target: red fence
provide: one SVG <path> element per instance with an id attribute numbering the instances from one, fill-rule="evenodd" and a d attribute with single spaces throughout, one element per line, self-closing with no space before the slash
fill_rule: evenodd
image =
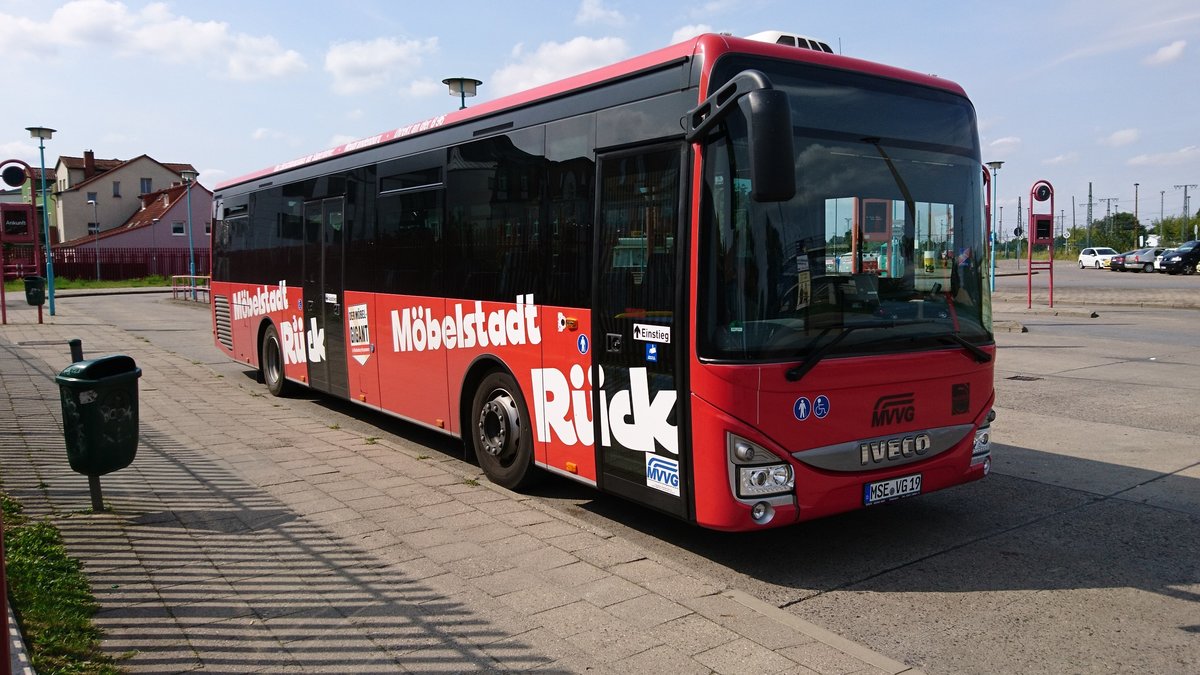
<path id="1" fill-rule="evenodd" d="M 96 251 L 90 247 L 57 247 L 53 249 L 55 278 L 78 279 L 96 279 L 99 272 L 99 279 L 110 281 L 138 278 L 154 275 L 166 276 L 190 274 L 188 249 L 168 248 L 100 248 L 98 262 Z M 5 252 L 6 271 L 11 272 L 13 265 L 33 265 L 33 247 L 13 246 Z M 208 249 L 194 249 L 195 270 L 197 275 L 207 275 L 210 263 L 210 253 Z"/>

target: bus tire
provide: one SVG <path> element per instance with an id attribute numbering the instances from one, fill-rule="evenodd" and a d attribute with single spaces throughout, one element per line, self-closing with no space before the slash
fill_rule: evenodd
<path id="1" fill-rule="evenodd" d="M 282 397 L 286 395 L 290 389 L 290 384 L 286 379 L 284 374 L 283 353 L 278 333 L 273 324 L 268 324 L 263 334 L 262 342 L 260 346 L 260 370 L 262 379 L 273 396 Z"/>
<path id="2" fill-rule="evenodd" d="M 533 464 L 533 432 L 530 422 L 531 418 L 516 381 L 507 372 L 495 371 L 485 376 L 478 386 L 472 401 L 470 424 L 468 430 L 478 463 L 491 482 L 510 489 L 519 489 L 529 485 L 536 479 L 536 468 Z"/>

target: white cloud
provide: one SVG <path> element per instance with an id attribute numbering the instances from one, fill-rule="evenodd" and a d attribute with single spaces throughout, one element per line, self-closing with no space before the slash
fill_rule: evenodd
<path id="1" fill-rule="evenodd" d="M 623 25 L 626 18 L 618 11 L 605 7 L 602 0 L 582 0 L 575 19 L 577 25 L 592 23 L 603 23 L 611 25 Z"/>
<path id="2" fill-rule="evenodd" d="M 670 40 L 669 44 L 676 44 L 705 33 L 713 32 L 713 28 L 707 24 L 693 24 L 681 27 L 675 30 Z"/>
<path id="3" fill-rule="evenodd" d="M 432 96 L 439 93 L 443 93 L 448 95 L 449 90 L 447 85 L 437 80 L 431 79 L 422 79 L 412 81 L 408 86 L 405 91 L 409 96 L 416 98 L 423 98 Z"/>
<path id="4" fill-rule="evenodd" d="M 1119 147 L 1127 145 L 1137 141 L 1140 136 L 1140 130 L 1133 128 L 1116 131 L 1106 137 L 1100 138 L 1097 142 L 1102 145 L 1113 147 Z"/>
<path id="5" fill-rule="evenodd" d="M 1067 152 L 1053 157 L 1042 160 L 1042 164 L 1051 166 L 1069 164 L 1075 163 L 1078 159 L 1078 153 L 1074 152 Z"/>
<path id="6" fill-rule="evenodd" d="M 1126 162 L 1132 166 L 1174 166 L 1192 162 L 1200 161 L 1200 146 L 1188 146 L 1177 150 L 1163 153 L 1137 155 Z"/>
<path id="7" fill-rule="evenodd" d="M 273 37 L 231 32 L 228 23 L 213 21 L 196 21 L 186 17 L 173 15 L 165 3 L 153 3 L 135 11 L 115 0 L 74 0 L 58 8 L 47 22 L 41 23 L 23 18 L 0 14 L 0 44 L 4 45 L 7 54 L 17 59 L 43 59 L 65 50 L 103 49 L 124 57 L 150 56 L 155 60 L 175 64 L 190 63 L 207 64 L 209 69 L 232 79 L 253 80 L 286 75 L 302 71 L 307 66 L 298 52 L 282 48 Z"/>
<path id="8" fill-rule="evenodd" d="M 496 96 L 512 93 L 550 82 L 606 65 L 625 57 L 630 49 L 622 38 L 597 38 L 577 37 L 564 43 L 547 42 L 539 46 L 535 52 L 526 54 L 520 46 L 512 52 L 516 62 L 502 67 L 491 75 L 492 89 Z"/>
<path id="9" fill-rule="evenodd" d="M 324 69 L 334 77 L 333 90 L 340 94 L 353 94 L 379 88 L 389 83 L 395 76 L 409 72 L 421 66 L 423 56 L 437 50 L 437 39 L 401 41 L 389 38 L 378 38 L 370 41 L 357 41 L 334 44 L 326 53 Z"/>
<path id="10" fill-rule="evenodd" d="M 1154 53 L 1143 60 L 1143 63 L 1147 65 L 1163 65 L 1177 60 L 1182 57 L 1187 43 L 1186 40 L 1178 40 L 1160 48 Z"/>
<path id="11" fill-rule="evenodd" d="M 1021 137 L 1009 136 L 997 139 L 988 143 L 988 148 L 994 151 L 1005 153 L 1014 151 L 1022 146 L 1022 141 Z"/>
<path id="12" fill-rule="evenodd" d="M 280 131 L 264 127 L 261 127 L 254 130 L 251 134 L 251 139 L 256 141 L 271 140 L 281 140 L 286 137 L 284 133 Z"/>

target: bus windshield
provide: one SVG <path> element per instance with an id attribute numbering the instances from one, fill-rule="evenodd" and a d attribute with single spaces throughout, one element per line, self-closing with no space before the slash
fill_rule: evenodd
<path id="1" fill-rule="evenodd" d="M 733 115 L 707 141 L 700 229 L 698 342 L 701 358 L 721 360 L 801 360 L 813 353 L 836 355 L 892 352 L 991 341 L 990 298 L 986 284 L 987 229 L 984 214 L 984 185 L 973 110 L 967 99 L 940 90 L 864 75 L 736 56 L 716 65 L 713 80 L 719 84 L 747 68 L 759 69 L 790 98 L 796 160 L 797 190 L 790 201 L 757 203 L 752 198 L 744 116 Z"/>

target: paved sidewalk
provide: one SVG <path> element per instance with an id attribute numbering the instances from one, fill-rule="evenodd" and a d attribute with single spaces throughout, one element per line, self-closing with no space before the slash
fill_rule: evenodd
<path id="1" fill-rule="evenodd" d="M 70 553 L 82 560 L 101 608 L 96 619 L 107 635 L 103 646 L 131 672 L 436 672 L 529 671 L 563 673 L 916 673 L 909 668 L 704 576 L 666 561 L 605 531 L 487 482 L 474 467 L 416 446 L 374 439 L 300 416 L 253 386 L 229 382 L 209 369 L 151 345 L 84 313 L 84 305 L 60 297 L 56 316 L 39 326 L 33 311 L 9 312 L 10 325 L 0 327 L 0 476 L 5 490 L 25 504 L 29 514 L 49 518 L 62 530 Z M 140 369 L 140 446 L 133 466 L 101 478 L 107 513 L 91 513 L 87 479 L 67 468 L 55 374 L 69 363 L 67 340 L 82 336 L 87 356 L 121 351 L 134 357 Z"/>

